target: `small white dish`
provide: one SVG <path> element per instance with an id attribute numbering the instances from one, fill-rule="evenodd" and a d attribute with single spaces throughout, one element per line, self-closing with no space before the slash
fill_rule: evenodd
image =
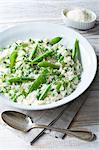
<path id="1" fill-rule="evenodd" d="M 92 11 L 88 9 L 86 9 L 87 12 L 90 13 L 91 17 L 92 15 L 92 19 L 91 20 L 87 22 L 77 21 L 72 20 L 69 18 L 68 18 L 66 14 L 70 11 L 72 10 L 70 9 L 63 9 L 61 13 L 63 21 L 64 22 L 66 26 L 75 28 L 81 30 L 85 30 L 93 28 L 95 24 L 96 20 L 96 14 Z"/>
<path id="2" fill-rule="evenodd" d="M 31 23 L 27 23 L 15 26 L 8 29 L 0 33 L 0 47 L 5 47 L 5 46 L 14 42 L 20 39 L 21 40 L 30 39 L 28 38 L 32 37 L 35 39 L 43 39 L 47 37 L 50 38 L 57 36 L 62 36 L 63 38 L 61 42 L 61 44 L 62 44 L 68 48 L 73 48 L 75 40 L 76 39 L 78 39 L 80 44 L 80 48 L 81 58 L 83 68 L 83 72 L 81 77 L 81 81 L 78 85 L 76 89 L 73 93 L 59 101 L 48 104 L 33 106 L 35 105 L 30 106 L 16 103 L 11 101 L 1 94 L 0 95 L 0 103 L 18 108 L 18 109 L 31 110 L 41 110 L 54 108 L 60 106 L 69 102 L 75 99 L 85 91 L 89 86 L 93 80 L 96 73 L 97 67 L 97 61 L 95 53 L 93 48 L 87 40 L 80 34 L 76 32 L 72 29 L 66 27 L 62 25 L 53 24 L 51 23 L 38 22 L 35 22 Z"/>

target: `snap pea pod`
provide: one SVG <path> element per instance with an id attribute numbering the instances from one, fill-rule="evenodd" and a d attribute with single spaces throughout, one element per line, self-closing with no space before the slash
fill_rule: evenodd
<path id="1" fill-rule="evenodd" d="M 78 59 L 80 59 L 80 54 L 79 41 L 76 39 L 74 46 L 74 49 L 72 51 L 72 57 L 74 61 Z"/>
<path id="2" fill-rule="evenodd" d="M 51 84 L 47 86 L 47 87 L 40 96 L 39 99 L 39 100 L 43 100 L 47 97 L 48 93 L 49 92 L 51 88 Z"/>
<path id="3" fill-rule="evenodd" d="M 16 48 L 14 49 L 19 50 L 20 50 L 20 49 L 24 51 L 25 51 L 25 48 L 28 47 L 28 43 L 19 43 L 15 42 L 16 44 Z"/>
<path id="4" fill-rule="evenodd" d="M 52 45 L 53 45 L 59 42 L 62 38 L 63 37 L 56 37 L 52 39 L 51 39 L 49 43 Z"/>
<path id="5" fill-rule="evenodd" d="M 43 61 L 37 64 L 39 65 L 37 66 L 42 67 L 49 67 L 55 69 L 59 69 L 60 66 L 58 65 L 56 65 L 47 61 Z"/>
<path id="6" fill-rule="evenodd" d="M 22 96 L 23 94 L 26 98 L 27 94 L 26 92 L 23 88 L 22 92 Z"/>
<path id="7" fill-rule="evenodd" d="M 43 60 L 44 58 L 49 57 L 52 53 L 54 51 L 50 50 L 46 52 L 40 56 L 39 56 L 32 60 L 34 61 L 30 62 L 33 64 L 36 62 L 39 62 Z"/>
<path id="8" fill-rule="evenodd" d="M 15 50 L 11 53 L 10 58 L 10 67 L 11 71 L 14 66 L 16 61 L 17 55 L 18 55 L 16 50 Z"/>
<path id="9" fill-rule="evenodd" d="M 28 43 L 23 43 L 25 42 L 21 43 L 20 42 L 20 46 L 22 46 L 24 48 L 28 47 Z"/>
<path id="10" fill-rule="evenodd" d="M 38 46 L 37 44 L 36 46 L 32 51 L 29 58 L 30 59 L 34 58 L 34 56 L 37 50 Z"/>
<path id="11" fill-rule="evenodd" d="M 31 85 L 29 89 L 29 93 L 33 91 L 38 89 L 40 85 L 46 82 L 46 72 L 44 70 L 41 75 L 40 74 L 36 80 L 35 78 L 35 80 L 32 85 Z"/>
<path id="12" fill-rule="evenodd" d="M 61 84 L 62 86 L 61 82 L 58 82 L 57 86 L 56 87 L 57 92 L 60 92 Z"/>
<path id="13" fill-rule="evenodd" d="M 34 79 L 33 78 L 25 77 L 12 77 L 14 78 L 10 78 L 8 81 L 11 83 L 18 83 L 16 82 L 20 83 L 18 82 L 30 81 L 34 81 Z"/>

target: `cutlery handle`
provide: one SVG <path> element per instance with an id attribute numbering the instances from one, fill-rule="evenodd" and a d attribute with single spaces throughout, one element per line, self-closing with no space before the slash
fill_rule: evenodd
<path id="1" fill-rule="evenodd" d="M 94 139 L 95 135 L 90 131 L 82 129 L 65 129 L 57 128 L 45 125 L 41 125 L 36 124 L 36 125 L 32 127 L 34 128 L 45 128 L 49 130 L 58 131 L 56 132 L 66 133 L 68 135 L 78 138 L 82 140 L 91 141 Z"/>

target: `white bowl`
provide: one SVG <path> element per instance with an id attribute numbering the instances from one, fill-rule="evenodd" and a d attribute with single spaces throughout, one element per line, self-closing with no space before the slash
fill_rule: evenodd
<path id="1" fill-rule="evenodd" d="M 83 72 L 82 74 L 81 81 L 77 87 L 77 89 L 70 95 L 64 98 L 63 99 L 53 103 L 44 105 L 32 106 L 23 105 L 13 102 L 2 95 L 0 95 L 0 101 L 5 104 L 8 105 L 18 108 L 28 110 L 41 110 L 54 108 L 60 106 L 69 102 L 75 99 L 85 91 L 89 86 L 93 80 L 94 77 L 96 72 L 97 66 L 96 56 L 94 50 L 87 40 L 81 35 L 73 30 L 69 28 L 62 26 L 64 25 L 59 25 L 55 24 L 38 22 L 33 22 L 35 23 L 28 23 L 15 26 L 8 29 L 0 33 L 0 45 L 1 47 L 5 47 L 7 44 L 11 44 L 11 43 L 20 39 L 20 40 L 24 40 L 31 37 L 38 39 L 38 38 L 42 39 L 47 37 L 51 38 L 57 36 L 62 36 L 63 38 L 61 41 L 61 43 L 69 48 L 71 48 L 75 45 L 74 44 L 75 39 L 79 39 L 80 45 L 81 56 L 83 68 Z"/>
<path id="2" fill-rule="evenodd" d="M 96 18 L 96 14 L 92 11 L 88 9 L 86 9 L 88 13 L 89 12 L 91 14 L 92 18 L 93 19 L 89 22 L 80 22 L 69 19 L 66 15 L 67 12 L 71 10 L 69 9 L 64 9 L 64 11 L 63 9 L 61 13 L 63 21 L 67 27 L 71 27 L 82 30 L 86 30 L 94 27 L 95 26 Z"/>

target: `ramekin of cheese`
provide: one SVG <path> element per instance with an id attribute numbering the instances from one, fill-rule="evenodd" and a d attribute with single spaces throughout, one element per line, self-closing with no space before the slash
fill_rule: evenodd
<path id="1" fill-rule="evenodd" d="M 66 26 L 68 26 L 82 30 L 86 30 L 94 27 L 96 20 L 96 14 L 92 11 L 88 9 L 80 8 L 76 8 L 74 9 L 66 9 L 62 10 L 61 15 L 62 13 L 63 22 L 64 22 Z"/>

